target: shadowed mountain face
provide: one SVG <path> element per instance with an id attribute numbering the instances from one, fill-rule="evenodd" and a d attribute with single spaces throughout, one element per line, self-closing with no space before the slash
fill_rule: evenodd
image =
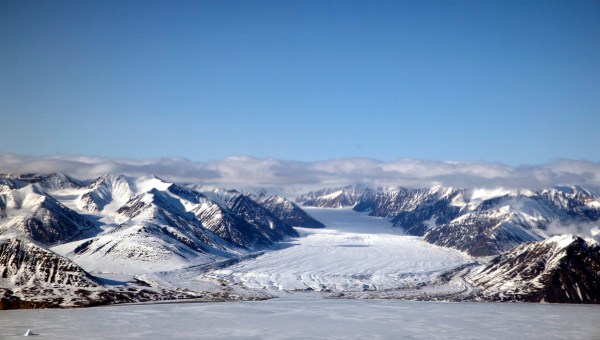
<path id="1" fill-rule="evenodd" d="M 92 287 L 101 286 L 98 281 L 71 261 L 57 255 L 50 251 L 40 247 L 31 242 L 14 238 L 8 239 L 0 239 L 0 278 L 4 279 L 17 286 L 30 285 L 42 286 L 55 285 L 63 285 L 79 287 Z"/>
<path id="2" fill-rule="evenodd" d="M 283 222 L 291 226 L 309 228 L 324 228 L 325 226 L 307 213 L 294 203 L 286 198 L 276 195 L 260 194 L 249 195 L 249 197 L 271 212 Z"/>
<path id="3" fill-rule="evenodd" d="M 580 238 L 571 236 L 557 236 L 543 241 L 523 244 L 504 254 L 496 257 L 487 264 L 472 271 L 466 278 L 479 290 L 478 294 L 487 300 L 510 301 L 515 300 L 519 301 L 565 303 L 600 303 L 600 246 L 595 243 L 590 243 Z"/>

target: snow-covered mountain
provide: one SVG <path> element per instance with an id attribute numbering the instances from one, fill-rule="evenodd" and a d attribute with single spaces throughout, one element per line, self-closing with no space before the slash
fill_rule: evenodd
<path id="1" fill-rule="evenodd" d="M 182 299 L 202 299 L 208 301 L 238 300 L 240 297 L 220 293 L 198 292 L 189 291 L 184 289 L 170 289 L 163 287 L 153 287 L 146 282 L 137 279 L 129 282 L 113 282 L 105 283 L 100 279 L 92 275 L 67 258 L 60 256 L 41 245 L 24 239 L 14 238 L 0 238 L 0 310 L 9 309 L 72 307 L 79 307 L 103 305 L 109 304 Z"/>
<path id="2" fill-rule="evenodd" d="M 298 235 L 291 225 L 279 219 L 268 207 L 280 208 L 287 203 L 281 200 L 271 205 L 270 196 L 260 197 L 265 203 L 265 207 L 245 194 L 228 194 L 221 197 L 211 193 L 212 198 L 204 194 L 153 176 L 137 177 L 109 174 L 93 180 L 78 180 L 63 174 L 0 174 L 0 238 L 2 255 L 0 288 L 5 296 L 2 300 L 3 308 L 42 306 L 63 306 L 109 303 L 114 299 L 124 302 L 183 296 L 188 297 L 197 295 L 161 289 L 144 293 L 138 288 L 116 289 L 104 287 L 86 271 L 138 274 L 209 264 L 225 260 L 240 258 L 254 252 L 274 247 L 276 242 Z M 70 302 L 60 302 L 60 292 L 69 292 Z M 80 291 L 84 281 L 93 291 Z M 50 284 L 46 294 L 41 291 Z M 300 215 L 299 209 L 290 213 Z M 305 214 L 306 221 L 314 222 Z"/>
<path id="3" fill-rule="evenodd" d="M 114 219 L 120 223 L 118 227 L 110 232 L 85 241 L 66 254 L 90 270 L 125 270 L 129 272 L 141 272 L 149 270 L 164 270 L 193 264 L 209 262 L 220 257 L 230 257 L 237 253 L 235 247 L 205 228 L 194 215 L 186 210 L 179 198 L 171 196 L 167 191 L 153 189 L 135 196 L 117 210 Z M 108 268 L 107 263 L 112 264 Z"/>
<path id="4" fill-rule="evenodd" d="M 49 246 L 59 253 L 75 260 L 89 270 L 101 271 L 140 272 L 174 268 L 217 261 L 272 247 L 276 242 L 298 235 L 291 225 L 278 218 L 270 209 L 274 209 L 277 214 L 288 213 L 288 217 L 294 218 L 310 226 L 318 223 L 296 206 L 283 199 L 277 200 L 267 195 L 254 197 L 261 200 L 264 205 L 243 194 L 233 191 L 213 191 L 207 194 L 154 177 L 135 177 L 108 174 L 94 180 L 78 180 L 63 174 L 16 174 L 0 175 L 0 236 L 22 236 Z"/>
<path id="5" fill-rule="evenodd" d="M 80 209 L 91 212 L 98 212 L 103 210 L 108 205 L 112 203 L 117 206 L 122 205 L 134 196 L 134 192 L 133 183 L 126 177 L 122 175 L 114 176 L 116 175 L 108 174 L 97 179 L 92 183 L 87 186 L 85 192 L 80 195 L 78 202 Z"/>
<path id="6" fill-rule="evenodd" d="M 266 209 L 281 221 L 293 227 L 314 228 L 322 228 L 325 226 L 308 214 L 292 201 L 279 195 L 271 195 L 266 192 L 258 190 L 256 191 L 240 192 L 236 190 L 231 190 L 215 187 L 208 187 L 200 185 L 192 185 L 191 188 L 206 195 L 212 199 L 221 203 L 227 206 L 233 206 L 233 202 L 241 196 L 246 196 Z"/>
<path id="7" fill-rule="evenodd" d="M 98 228 L 89 220 L 65 206 L 48 194 L 37 184 L 30 184 L 20 187 L 24 182 L 15 181 L 10 185 L 6 185 L 0 194 L 0 236 L 23 236 L 48 245 L 73 241 L 84 237 L 90 233 L 97 232 Z"/>
<path id="8" fill-rule="evenodd" d="M 540 242 L 535 242 L 523 244 L 502 255 L 495 257 L 487 265 L 483 265 L 471 271 L 466 278 L 477 290 L 477 295 L 486 300 L 543 302 L 566 303 L 600 303 L 600 247 L 595 241 L 586 241 L 581 238 L 570 235 L 563 235 L 553 237 Z"/>
<path id="9" fill-rule="evenodd" d="M 62 173 L 57 173 L 43 174 L 32 173 L 28 174 L 0 174 L 0 178 L 15 183 L 20 183 L 19 186 L 24 186 L 27 184 L 36 184 L 46 191 L 50 191 L 60 189 L 77 189 L 86 185 L 86 181 L 82 181 L 74 178 Z"/>
<path id="10" fill-rule="evenodd" d="M 96 179 L 79 180 L 63 174 L 0 174 L 0 303 L 9 307 L 71 306 L 205 296 L 259 296 L 258 292 L 269 292 L 305 290 L 359 295 L 445 299 L 509 300 L 598 303 L 598 246 L 573 237 L 551 238 L 555 234 L 584 231 L 600 232 L 594 225 L 600 218 L 600 196 L 582 187 L 557 187 L 539 191 L 462 189 L 440 187 L 371 189 L 360 186 L 350 186 L 313 192 L 297 198 L 296 202 L 330 209 L 309 209 L 310 213 L 327 222 L 327 228 L 289 199 L 258 190 L 246 192 L 199 185 L 173 183 L 154 176 L 105 175 Z M 299 229 L 304 237 L 278 243 L 299 236 L 296 226 L 315 230 Z M 494 259 L 471 257 L 504 254 Z M 560 283 L 574 288 L 562 288 Z"/>
<path id="11" fill-rule="evenodd" d="M 581 187 L 558 187 L 539 191 L 521 190 L 517 191 L 445 188 L 437 186 L 430 188 L 415 189 L 407 188 L 391 188 L 384 191 L 376 191 L 362 188 L 336 189 L 329 189 L 300 196 L 297 201 L 307 206 L 330 207 L 350 206 L 357 211 L 369 212 L 370 215 L 387 218 L 397 227 L 401 228 L 409 235 L 424 236 L 427 241 L 437 245 L 455 248 L 476 256 L 485 256 L 503 253 L 524 242 L 538 241 L 557 233 L 554 229 L 560 229 L 560 225 L 584 225 L 600 220 L 600 197 L 594 193 Z"/>
<path id="12" fill-rule="evenodd" d="M 0 238 L 0 309 L 54 307 L 62 305 L 76 305 L 95 297 L 90 296 L 102 290 L 102 284 L 95 278 L 68 259 L 61 257 L 50 251 L 29 241 L 14 237 L 12 238 Z"/>
<path id="13" fill-rule="evenodd" d="M 505 252 L 524 242 L 536 241 L 543 239 L 537 226 L 528 225 L 511 212 L 507 205 L 499 209 L 490 211 L 487 210 L 464 214 L 444 224 L 438 225 L 434 224 L 424 235 L 425 240 L 434 244 L 454 248 L 463 251 L 475 256 L 486 256 Z"/>
<path id="14" fill-rule="evenodd" d="M 95 287 L 101 284 L 92 276 L 69 260 L 56 255 L 52 252 L 37 245 L 32 242 L 16 238 L 7 238 L 0 240 L 0 274 L 0 279 L 13 285 L 19 286 L 26 285 L 46 286 L 55 285 L 66 285 L 78 287 Z"/>
<path id="15" fill-rule="evenodd" d="M 302 203 L 303 205 L 327 208 L 336 208 L 353 207 L 358 204 L 360 200 L 367 200 L 376 194 L 376 191 L 362 186 L 354 185 L 342 187 L 324 189 L 314 192 L 310 192 L 296 198 L 296 203 Z"/>
<path id="16" fill-rule="evenodd" d="M 294 227 L 315 228 L 324 228 L 325 226 L 307 213 L 290 200 L 278 195 L 269 195 L 265 193 L 259 193 L 257 194 L 251 194 L 249 197 L 261 205 L 272 213 L 285 223 Z"/>

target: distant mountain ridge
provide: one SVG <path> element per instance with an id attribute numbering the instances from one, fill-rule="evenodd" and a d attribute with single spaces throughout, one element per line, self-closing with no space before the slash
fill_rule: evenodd
<path id="1" fill-rule="evenodd" d="M 578 186 L 553 188 L 537 191 L 526 190 L 514 191 L 487 191 L 479 189 L 463 189 L 436 187 L 415 189 L 409 188 L 393 188 L 382 191 L 361 187 L 348 186 L 314 192 L 298 197 L 295 202 L 308 206 L 335 208 L 342 207 L 350 207 L 357 211 L 367 212 L 372 216 L 387 218 L 397 227 L 402 228 L 408 235 L 423 236 L 429 242 L 437 245 L 454 248 L 476 256 L 485 256 L 503 253 L 524 242 L 539 241 L 551 236 L 550 227 L 559 224 L 577 225 L 597 222 L 600 218 L 600 196 L 589 190 Z"/>

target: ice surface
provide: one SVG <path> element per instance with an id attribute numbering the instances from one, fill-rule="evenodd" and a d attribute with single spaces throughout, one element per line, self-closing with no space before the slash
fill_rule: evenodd
<path id="1" fill-rule="evenodd" d="M 40 339 L 119 339 L 127 338 L 150 339 L 197 339 L 201 338 L 222 339 L 399 339 L 600 339 L 600 306 L 584 305 L 560 305 L 513 303 L 450 303 L 385 300 L 329 300 L 318 298 L 311 294 L 297 294 L 287 298 L 253 302 L 211 303 L 187 303 L 98 307 L 82 309 L 0 311 L 0 339 L 19 339 L 27 329 L 33 328 Z"/>
<path id="2" fill-rule="evenodd" d="M 266 289 L 272 291 L 283 291 L 306 290 L 339 292 L 409 288 L 425 283 L 431 283 L 435 277 L 445 271 L 473 261 L 470 257 L 461 253 L 429 244 L 417 237 L 402 235 L 397 228 L 393 228 L 386 220 L 372 217 L 347 209 L 307 208 L 307 212 L 326 225 L 325 229 L 298 229 L 303 236 L 290 242 L 287 246 L 280 250 L 269 252 L 255 259 L 243 261 L 237 264 L 208 274 L 210 278 L 241 285 L 251 289 Z"/>

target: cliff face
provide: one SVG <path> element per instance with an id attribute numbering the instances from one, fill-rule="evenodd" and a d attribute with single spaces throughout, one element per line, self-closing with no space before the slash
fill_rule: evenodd
<path id="1" fill-rule="evenodd" d="M 502 255 L 496 257 L 488 264 L 475 269 L 467 276 L 467 280 L 479 290 L 478 294 L 487 300 L 506 301 L 512 300 L 534 302 L 571 303 L 600 303 L 600 246 L 594 242 L 587 242 L 581 238 L 567 235 L 550 238 L 541 242 L 526 243 Z"/>
<path id="2" fill-rule="evenodd" d="M 15 286 L 34 285 L 39 287 L 53 285 L 65 285 L 75 287 L 96 287 L 101 285 L 95 278 L 68 259 L 59 256 L 30 242 L 14 238 L 9 239 L 0 239 L 0 278 L 6 282 Z"/>

